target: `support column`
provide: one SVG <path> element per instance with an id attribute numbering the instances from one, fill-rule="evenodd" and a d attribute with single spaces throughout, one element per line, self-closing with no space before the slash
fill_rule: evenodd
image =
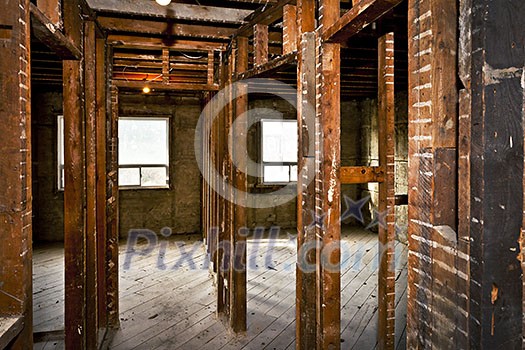
<path id="1" fill-rule="evenodd" d="M 394 33 L 389 33 L 379 38 L 378 47 L 378 113 L 379 165 L 385 170 L 385 180 L 379 184 L 379 212 L 386 212 L 386 219 L 384 224 L 379 225 L 379 247 L 378 316 L 378 349 L 395 349 L 395 343 L 395 173 L 394 168 L 395 146 L 395 108 L 394 85 Z"/>
<path id="2" fill-rule="evenodd" d="M 247 198 L 246 194 L 248 190 L 247 177 L 247 162 L 248 156 L 246 143 L 240 142 L 240 140 L 246 140 L 248 130 L 246 121 L 241 123 L 237 120 L 231 134 L 233 138 L 229 140 L 233 154 L 231 155 L 234 160 L 233 179 L 233 187 L 238 190 L 239 195 L 234 198 L 238 203 L 234 205 L 233 226 L 231 241 L 233 251 L 230 264 L 232 268 L 231 281 L 231 301 L 230 324 L 234 332 L 246 331 L 247 298 L 246 295 L 247 284 L 246 275 L 246 254 L 247 256 L 246 236 L 248 231 L 247 224 Z M 235 93 L 234 118 L 236 119 L 248 111 L 248 90 L 246 84 L 238 83 Z M 245 72 L 248 68 L 248 37 L 237 37 L 237 57 L 235 62 L 237 74 Z"/>
<path id="3" fill-rule="evenodd" d="M 82 102 L 84 98 L 84 86 L 83 61 L 64 60 L 63 68 L 64 87 L 63 91 L 64 105 L 65 188 L 64 193 L 64 215 L 65 279 L 65 345 L 67 349 L 86 349 L 87 343 L 87 331 L 86 295 L 87 291 L 86 278 L 86 214 L 85 210 L 86 202 L 86 189 L 84 135 L 85 110 Z M 78 1 L 64 2 L 64 16 L 65 34 L 75 45 L 83 50 L 83 25 Z"/>
<path id="4" fill-rule="evenodd" d="M 2 92 L 2 102 L 0 108 L 0 119 L 2 123 L 2 136 L 0 140 L 0 241 L 0 317 L 23 317 L 23 328 L 12 344 L 12 349 L 23 349 L 32 348 L 33 343 L 32 320 L 32 227 L 31 119 L 30 72 L 30 35 L 29 0 L 8 0 L 3 2 L 0 18 L 0 88 Z"/>

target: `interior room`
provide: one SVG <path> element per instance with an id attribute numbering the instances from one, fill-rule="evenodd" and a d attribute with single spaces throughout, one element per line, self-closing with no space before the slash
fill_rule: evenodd
<path id="1" fill-rule="evenodd" d="M 0 349 L 300 349 L 487 349 L 524 347 L 524 174 L 525 4 L 517 0 L 496 3 L 484 0 L 80 0 L 5 0 L 0 17 L 0 116 L 4 122 L 0 150 L 0 274 Z"/>

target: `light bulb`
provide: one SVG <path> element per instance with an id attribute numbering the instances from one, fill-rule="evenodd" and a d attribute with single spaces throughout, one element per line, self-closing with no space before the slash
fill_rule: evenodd
<path id="1" fill-rule="evenodd" d="M 145 86 L 143 89 L 143 92 L 146 94 L 150 93 L 151 89 L 149 87 Z"/>
<path id="2" fill-rule="evenodd" d="M 164 6 L 168 6 L 171 2 L 171 0 L 155 0 L 159 5 Z"/>

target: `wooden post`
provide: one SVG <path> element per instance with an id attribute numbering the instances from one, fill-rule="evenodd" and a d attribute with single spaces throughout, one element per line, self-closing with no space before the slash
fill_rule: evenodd
<path id="1" fill-rule="evenodd" d="M 321 49 L 319 54 L 320 72 L 321 81 L 317 82 L 321 89 L 317 97 L 317 102 L 320 127 L 320 140 L 321 146 L 320 153 L 316 155 L 316 163 L 320 163 L 320 181 L 321 185 L 320 198 L 315 199 L 323 211 L 318 215 L 324 215 L 324 222 L 318 227 L 320 243 L 317 262 L 318 270 L 317 290 L 318 294 L 318 349 L 339 349 L 341 345 L 340 340 L 340 296 L 341 292 L 340 281 L 340 246 L 341 230 L 340 217 L 341 213 L 340 184 L 340 71 L 340 44 L 333 44 L 321 43 Z M 329 27 L 339 19 L 339 0 L 323 0 L 320 4 L 320 26 Z"/>
<path id="2" fill-rule="evenodd" d="M 170 53 L 169 49 L 165 48 L 162 51 L 162 82 L 166 84 L 170 82 Z"/>
<path id="3" fill-rule="evenodd" d="M 118 328 L 120 323 L 119 314 L 119 275 L 118 271 L 119 265 L 119 202 L 118 179 L 118 110 L 119 106 L 118 99 L 118 89 L 110 84 L 112 80 L 108 79 L 108 84 L 107 88 L 108 92 L 109 131 L 107 158 L 107 199 L 107 231 L 106 254 L 106 269 L 107 309 L 108 327 L 113 328 Z M 106 73 L 110 76 L 111 70 Z M 108 57 L 112 56 L 109 51 Z"/>
<path id="4" fill-rule="evenodd" d="M 304 173 L 298 177 L 297 188 L 298 193 L 297 202 L 297 209 L 298 251 L 296 277 L 296 348 L 304 350 L 315 349 L 317 342 L 317 321 L 316 262 L 317 240 L 315 222 L 315 204 L 316 182 L 314 178 L 316 173 L 315 154 L 318 149 L 314 149 L 315 140 L 310 139 L 310 135 L 316 135 L 316 61 L 317 41 L 314 33 L 304 33 L 300 48 L 298 66 L 298 96 L 297 109 L 299 150 L 298 159 L 298 169 Z"/>
<path id="5" fill-rule="evenodd" d="M 23 328 L 11 344 L 11 349 L 27 349 L 33 347 L 32 272 L 32 204 L 31 140 L 30 49 L 30 23 L 29 10 L 30 2 L 25 0 L 9 0 L 4 2 L 0 14 L 0 87 L 2 91 L 2 105 L 0 109 L 0 118 L 2 122 L 2 137 L 0 143 L 0 205 L 0 265 L 0 317 L 23 317 Z"/>
<path id="6" fill-rule="evenodd" d="M 42 12 L 51 22 L 54 25 L 58 28 L 61 28 L 63 24 L 62 21 L 62 11 L 61 1 L 57 0 L 37 0 L 37 6 Z"/>
<path id="7" fill-rule="evenodd" d="M 522 1 L 516 0 L 497 3 L 472 0 L 471 95 L 471 168 L 470 273 L 470 348 L 491 349 L 503 346 L 510 348 L 523 348 L 523 278 L 519 258 L 523 258 L 523 238 L 520 234 L 523 220 L 524 134 L 524 74 L 525 48 L 515 43 L 525 43 L 525 33 L 517 24 L 525 15 L 525 8 Z"/>
<path id="8" fill-rule="evenodd" d="M 255 24 L 254 27 L 254 60 L 255 66 L 261 65 L 268 62 L 268 26 L 261 24 Z"/>
<path id="9" fill-rule="evenodd" d="M 104 38 L 96 38 L 96 103 L 97 107 L 96 114 L 96 136 L 97 148 L 96 152 L 97 162 L 96 194 L 97 208 L 97 264 L 98 268 L 97 272 L 98 288 L 98 322 L 99 328 L 107 326 L 107 306 L 106 253 L 107 231 L 106 209 L 107 195 L 107 187 L 106 189 L 107 177 L 106 150 L 107 145 L 106 141 L 107 121 L 106 95 L 107 91 L 106 86 L 106 51 Z"/>
<path id="10" fill-rule="evenodd" d="M 389 33 L 379 38 L 378 47 L 378 116 L 379 164 L 385 171 L 385 180 L 379 184 L 379 212 L 386 212 L 385 226 L 379 224 L 379 238 L 378 313 L 378 349 L 395 349 L 395 237 L 395 174 L 394 167 L 395 145 L 395 108 L 394 85 L 394 33 Z"/>
<path id="11" fill-rule="evenodd" d="M 98 324 L 97 315 L 97 291 L 97 209 L 97 188 L 96 184 L 97 170 L 97 139 L 96 128 L 97 122 L 96 118 L 97 114 L 96 81 L 96 42 L 95 23 L 92 21 L 84 21 L 84 57 L 85 67 L 84 71 L 85 91 L 85 109 L 86 113 L 85 130 L 86 183 L 86 279 L 86 348 L 91 349 L 97 347 Z"/>
<path id="12" fill-rule="evenodd" d="M 285 55 L 293 52 L 297 50 L 298 37 L 297 26 L 297 13 L 296 6 L 292 5 L 285 5 L 283 8 L 283 54 Z"/>
<path id="13" fill-rule="evenodd" d="M 246 139 L 248 130 L 246 122 L 241 123 L 237 121 L 235 127 L 232 131 L 233 138 L 229 140 L 232 146 L 233 154 L 231 155 L 236 161 L 236 167 L 233 171 L 233 186 L 240 194 L 234 198 L 237 202 L 234 206 L 234 213 L 233 218 L 234 222 L 231 239 L 233 252 L 230 264 L 232 266 L 231 283 L 231 311 L 230 324 L 234 332 L 246 331 L 246 324 L 247 302 L 246 291 L 247 287 L 246 274 L 246 236 L 244 232 L 247 226 L 247 198 L 246 194 L 248 190 L 247 177 L 247 145 L 234 140 L 242 140 Z M 248 37 L 237 37 L 237 56 L 235 70 L 236 74 L 244 72 L 248 69 Z M 236 91 L 234 91 L 236 97 L 234 106 L 235 118 L 236 119 L 248 110 L 248 97 L 247 85 L 238 82 Z"/>
<path id="14" fill-rule="evenodd" d="M 207 83 L 208 85 L 212 85 L 214 82 L 214 51 L 210 50 L 209 52 L 208 50 L 208 64 L 207 79 Z"/>
<path id="15" fill-rule="evenodd" d="M 64 122 L 65 168 L 64 214 L 65 280 L 65 344 L 67 349 L 86 349 L 87 333 L 86 295 L 87 291 L 86 278 L 86 214 L 84 209 L 86 204 L 84 142 L 83 144 L 84 132 L 85 112 L 83 104 L 84 92 L 84 81 L 82 61 L 64 60 L 63 65 L 64 88 L 63 93 Z M 83 25 L 78 1 L 64 2 L 64 14 L 65 34 L 77 47 L 82 47 L 83 43 L 82 32 Z"/>

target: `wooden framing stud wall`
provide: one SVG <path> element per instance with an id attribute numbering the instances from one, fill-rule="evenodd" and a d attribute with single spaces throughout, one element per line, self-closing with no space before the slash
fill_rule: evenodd
<path id="1" fill-rule="evenodd" d="M 0 16 L 0 86 L 3 96 L 0 112 L 3 127 L 2 138 L 0 142 L 0 187 L 2 191 L 0 198 L 0 254 L 0 317 L 23 317 L 23 327 L 11 344 L 13 349 L 26 349 L 32 347 L 32 213 L 31 152 L 30 45 L 30 23 L 29 10 L 30 2 L 25 0 L 9 0 L 4 2 Z"/>
<path id="2" fill-rule="evenodd" d="M 385 226 L 379 225 L 379 246 L 378 319 L 378 349 L 395 349 L 395 343 L 395 225 L 395 172 L 394 168 L 395 146 L 395 108 L 394 85 L 394 33 L 388 33 L 378 39 L 378 118 L 379 162 L 385 171 L 385 180 L 379 184 L 379 212 L 386 212 Z"/>

